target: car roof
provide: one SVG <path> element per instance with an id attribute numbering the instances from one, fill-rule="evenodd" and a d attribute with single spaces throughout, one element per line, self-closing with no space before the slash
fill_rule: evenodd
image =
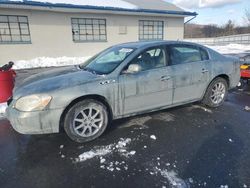
<path id="1" fill-rule="evenodd" d="M 143 48 L 160 45 L 175 44 L 186 44 L 193 45 L 201 47 L 205 47 L 203 46 L 202 45 L 190 42 L 180 41 L 163 40 L 151 40 L 149 41 L 142 41 L 132 42 L 124 43 L 116 45 L 116 46 L 120 47 L 131 48 Z"/>

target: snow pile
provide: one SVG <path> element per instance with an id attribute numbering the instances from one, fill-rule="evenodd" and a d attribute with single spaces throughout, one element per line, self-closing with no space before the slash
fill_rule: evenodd
<path id="1" fill-rule="evenodd" d="M 103 169 L 108 169 L 106 170 L 113 172 L 111 171 L 117 170 L 115 171 L 128 170 L 128 165 L 124 162 L 126 161 L 120 161 L 122 162 L 116 161 L 114 162 L 105 162 L 105 164 L 101 165 L 100 168 Z M 105 158 L 104 160 L 106 161 Z"/>
<path id="2" fill-rule="evenodd" d="M 65 158 L 66 157 L 63 153 L 63 151 L 64 145 L 60 145 L 59 148 L 60 149 L 59 154 L 61 158 Z"/>
<path id="3" fill-rule="evenodd" d="M 4 116 L 5 115 L 5 111 L 7 107 L 7 103 L 0 103 L 0 118 Z"/>
<path id="4" fill-rule="evenodd" d="M 212 46 L 206 45 L 206 46 L 222 54 L 232 54 L 243 53 L 250 52 L 250 45 L 236 44 L 230 44 L 226 45 L 214 46 L 210 45 Z"/>
<path id="5" fill-rule="evenodd" d="M 177 177 L 177 175 L 174 171 L 170 171 L 164 170 L 159 172 L 161 173 L 161 175 L 166 178 L 168 179 L 169 183 L 173 186 L 179 187 L 183 188 L 185 184 L 184 180 L 181 179 Z"/>
<path id="6" fill-rule="evenodd" d="M 130 144 L 132 140 L 129 138 L 120 138 L 118 142 L 104 146 L 95 147 L 95 148 L 89 151 L 83 153 L 78 156 L 79 157 L 75 159 L 75 162 L 82 162 L 95 158 L 99 158 L 100 168 L 103 169 L 110 171 L 115 171 L 128 170 L 128 166 L 124 160 L 120 161 L 110 161 L 106 158 L 107 159 L 104 158 L 105 156 L 114 152 L 118 153 L 121 157 L 126 157 L 122 159 L 126 159 L 129 158 L 137 153 L 133 150 L 129 151 L 127 150 L 128 144 Z"/>
<path id="7" fill-rule="evenodd" d="M 95 150 L 91 150 L 87 152 L 85 152 L 80 155 L 79 156 L 79 162 L 82 162 L 95 157 L 98 156 L 102 156 L 106 155 L 112 151 L 110 147 L 105 147 Z"/>
<path id="8" fill-rule="evenodd" d="M 245 106 L 245 108 L 243 108 L 247 111 L 250 111 L 250 107 L 249 106 Z"/>
<path id="9" fill-rule="evenodd" d="M 220 188 L 228 188 L 228 185 L 221 185 Z"/>
<path id="10" fill-rule="evenodd" d="M 39 57 L 34 59 L 28 60 L 23 60 L 15 61 L 15 63 L 13 67 L 15 69 L 26 69 L 44 67 L 54 67 L 71 65 L 80 64 L 85 62 L 86 60 L 90 58 L 90 56 L 86 56 L 88 57 L 60 57 L 56 58 L 46 57 Z"/>
<path id="11" fill-rule="evenodd" d="M 121 138 L 119 142 L 117 142 L 119 143 L 115 145 L 115 147 L 118 151 L 119 154 L 126 157 L 129 157 L 135 154 L 137 152 L 133 151 L 129 151 L 125 150 L 128 148 L 126 148 L 127 144 L 130 144 L 131 140 L 130 138 L 125 139 Z"/>
<path id="12" fill-rule="evenodd" d="M 151 135 L 150 138 L 154 140 L 156 140 L 157 139 L 155 135 Z"/>
<path id="13" fill-rule="evenodd" d="M 62 153 L 61 158 L 65 158 L 65 154 L 64 156 Z"/>
<path id="14" fill-rule="evenodd" d="M 137 152 L 133 151 L 127 151 L 127 145 L 131 143 L 131 139 L 129 138 L 123 139 L 125 138 L 120 138 L 120 139 L 116 145 L 116 143 L 105 146 L 96 147 L 96 148 L 89 151 L 83 153 L 78 156 L 79 157 L 74 160 L 77 162 L 81 162 L 97 157 L 101 157 L 100 159 L 100 163 L 104 163 L 105 161 L 102 157 L 113 152 L 118 152 L 118 154 L 122 156 L 129 157 L 133 155 Z"/>
<path id="15" fill-rule="evenodd" d="M 128 9 L 137 9 L 139 8 L 135 5 L 131 3 L 121 0 L 29 0 L 27 1 L 36 2 L 46 3 L 59 4 L 66 4 L 84 6 L 89 6 L 106 7 L 110 7 Z M 8 1 L 17 2 L 26 2 L 23 0 L 10 0 Z"/>
<path id="16" fill-rule="evenodd" d="M 189 187 L 188 183 L 187 183 L 182 179 L 178 177 L 176 172 L 172 171 L 174 170 L 169 171 L 166 169 L 163 170 L 157 167 L 155 169 L 155 173 L 158 173 L 165 178 L 166 178 L 171 186 L 171 187 L 178 188 L 187 188 Z"/>

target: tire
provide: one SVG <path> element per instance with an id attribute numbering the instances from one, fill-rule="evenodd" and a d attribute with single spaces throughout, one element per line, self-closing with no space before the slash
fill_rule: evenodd
<path id="1" fill-rule="evenodd" d="M 101 135 L 102 135 L 106 128 L 107 128 L 108 122 L 108 111 L 106 106 L 100 102 L 96 100 L 91 99 L 87 99 L 79 102 L 72 106 L 68 111 L 65 116 L 64 124 L 64 128 L 67 135 L 74 141 L 79 143 L 83 143 L 91 141 L 97 138 Z"/>
<path id="2" fill-rule="evenodd" d="M 215 78 L 209 85 L 201 102 L 207 106 L 214 108 L 217 107 L 221 106 L 222 104 L 225 100 L 227 96 L 228 92 L 228 84 L 226 80 L 224 78 L 218 77 L 219 78 Z M 216 88 L 221 88 L 217 90 L 216 89 Z M 217 91 L 217 93 L 214 92 Z M 216 100 L 217 99 L 219 100 Z"/>

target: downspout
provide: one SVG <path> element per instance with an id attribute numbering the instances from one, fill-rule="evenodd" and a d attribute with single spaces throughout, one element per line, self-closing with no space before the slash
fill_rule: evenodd
<path id="1" fill-rule="evenodd" d="M 197 15 L 195 15 L 195 16 L 185 22 L 184 21 L 184 25 L 191 21 L 191 20 L 195 19 Z"/>
<path id="2" fill-rule="evenodd" d="M 185 22 L 184 23 L 184 31 L 185 29 L 185 25 L 189 22 L 196 18 L 197 14 L 196 12 L 196 15 L 191 18 Z M 192 32 L 191 35 L 192 37 Z M 185 36 L 184 35 L 184 37 L 185 37 Z"/>

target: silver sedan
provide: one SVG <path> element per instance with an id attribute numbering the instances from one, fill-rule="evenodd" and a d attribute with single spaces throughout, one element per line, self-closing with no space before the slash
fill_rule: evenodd
<path id="1" fill-rule="evenodd" d="M 210 107 L 217 107 L 221 105 L 227 96 L 228 90 L 235 87 L 238 83 L 240 78 L 239 62 L 238 58 L 226 57 L 206 47 L 196 44 L 184 42 L 168 41 L 151 41 L 149 42 L 138 42 L 122 44 L 111 47 L 96 55 L 83 64 L 75 66 L 61 68 L 32 76 L 27 79 L 17 88 L 15 88 L 13 96 L 8 103 L 7 116 L 15 130 L 24 134 L 33 134 L 56 133 L 63 128 L 71 139 L 77 142 L 85 142 L 90 141 L 98 137 L 104 132 L 111 120 L 135 115 L 199 101 Z"/>

